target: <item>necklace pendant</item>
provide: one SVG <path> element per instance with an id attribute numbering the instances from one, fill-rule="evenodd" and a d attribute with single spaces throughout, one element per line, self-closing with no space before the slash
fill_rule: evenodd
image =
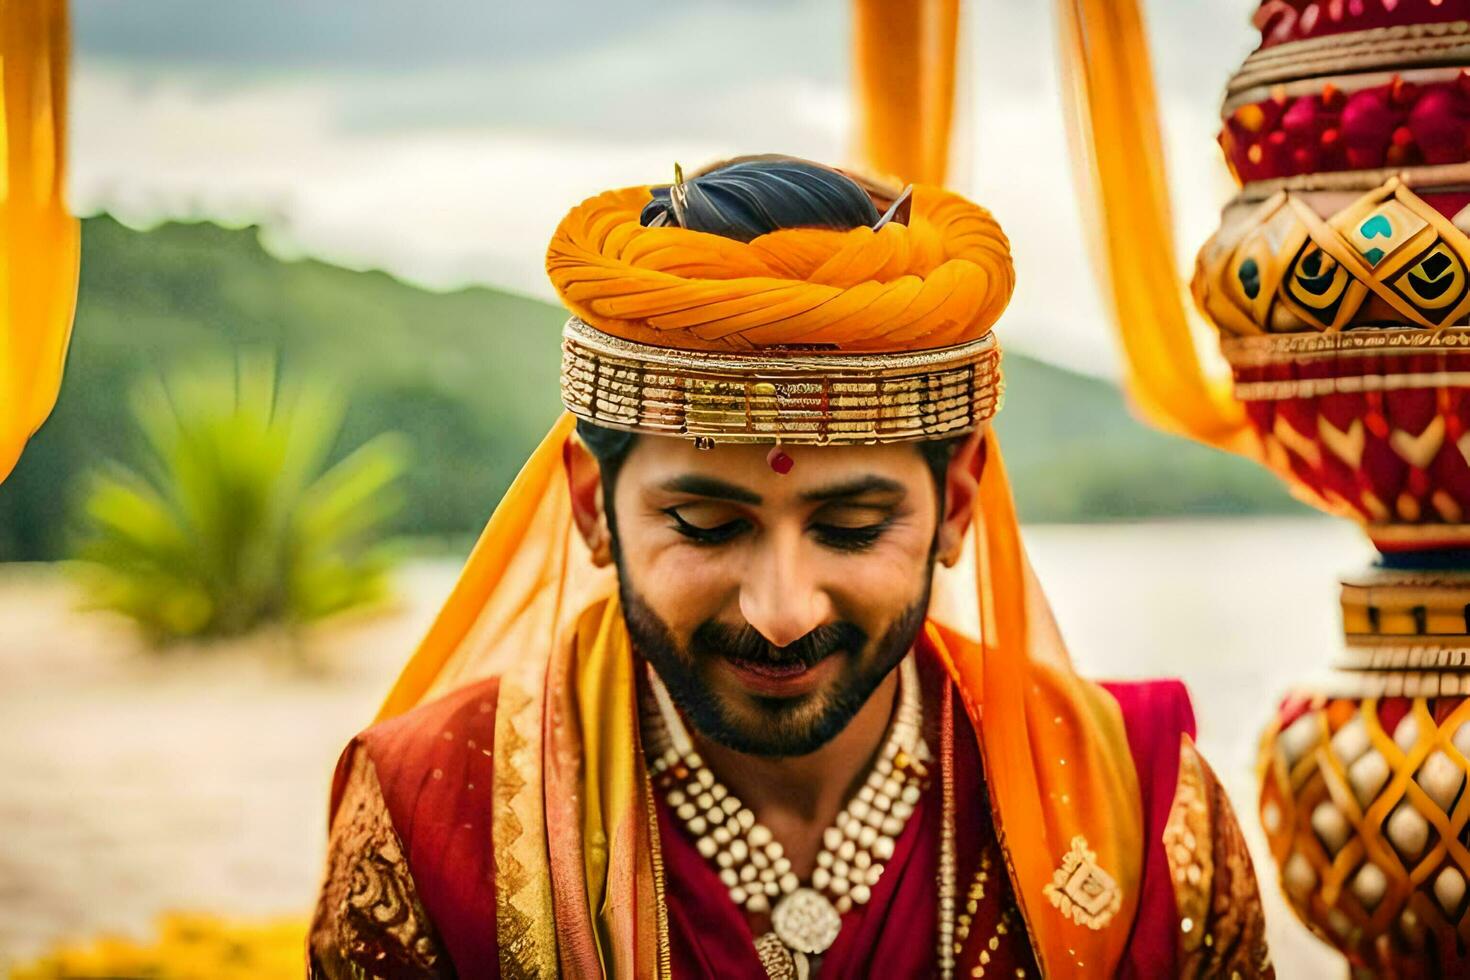
<path id="1" fill-rule="evenodd" d="M 804 954 L 795 954 L 783 944 L 779 937 L 773 932 L 767 932 L 755 941 L 755 948 L 769 980 L 806 980 L 799 969 L 796 957 Z"/>
<path id="2" fill-rule="evenodd" d="M 840 933 L 841 919 L 834 905 L 822 894 L 810 888 L 801 887 L 783 898 L 776 906 L 772 914 L 772 928 L 783 944 L 794 951 L 811 955 L 820 955 L 830 947 Z"/>

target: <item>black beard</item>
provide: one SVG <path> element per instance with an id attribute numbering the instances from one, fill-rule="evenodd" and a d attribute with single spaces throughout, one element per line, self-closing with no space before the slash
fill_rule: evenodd
<path id="1" fill-rule="evenodd" d="M 932 575 L 926 574 L 922 596 L 895 619 L 875 644 L 869 645 L 866 631 L 847 621 L 823 625 L 786 647 L 774 647 L 752 627 L 735 628 L 709 620 L 694 631 L 689 652 L 682 650 L 665 622 L 631 589 L 626 575 L 619 574 L 619 585 L 626 625 L 634 648 L 652 665 L 687 722 L 703 736 L 736 752 L 767 757 L 803 756 L 815 752 L 840 733 L 912 647 L 927 615 Z M 771 664 L 800 663 L 808 667 L 831 655 L 845 655 L 847 665 L 830 688 L 798 698 L 755 698 L 763 719 L 751 725 L 736 718 L 702 681 L 698 669 L 715 657 Z"/>

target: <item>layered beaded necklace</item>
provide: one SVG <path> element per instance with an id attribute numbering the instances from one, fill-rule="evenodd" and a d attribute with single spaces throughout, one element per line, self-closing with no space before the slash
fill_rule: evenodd
<path id="1" fill-rule="evenodd" d="M 715 777 L 701 758 L 665 687 L 650 667 L 648 684 L 657 709 L 643 712 L 643 742 L 654 784 L 694 839 L 699 853 L 714 864 L 733 902 L 751 914 L 770 914 L 772 930 L 755 942 L 763 963 L 772 977 L 806 977 L 811 969 L 807 957 L 823 954 L 838 937 L 843 912 L 867 903 L 928 780 L 931 755 L 923 736 L 922 695 L 914 656 L 910 654 L 900 663 L 898 704 L 876 762 L 866 781 L 823 834 L 822 847 L 809 884 L 803 885 L 769 829 Z"/>

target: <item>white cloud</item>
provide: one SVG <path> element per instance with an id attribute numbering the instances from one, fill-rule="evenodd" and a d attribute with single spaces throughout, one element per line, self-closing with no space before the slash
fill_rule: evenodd
<path id="1" fill-rule="evenodd" d="M 224 92 L 198 78 L 176 72 L 141 83 L 132 68 L 88 65 L 77 73 L 74 93 L 72 199 L 79 211 L 111 210 L 125 220 L 144 225 L 163 218 L 205 216 L 232 222 L 260 222 L 279 251 L 315 254 L 353 267 L 381 267 L 416 282 L 443 288 L 481 281 L 550 297 L 541 269 L 542 250 L 556 223 L 571 205 L 602 188 L 668 179 L 675 160 L 694 165 L 746 150 L 748 142 L 671 133 L 619 140 L 598 134 L 458 126 L 342 128 L 337 122 L 344 107 L 371 96 L 356 78 L 323 78 L 242 83 Z M 767 132 L 788 132 L 778 144 L 815 156 L 831 157 L 847 128 L 835 93 L 796 80 L 742 93 L 745 99 L 782 108 L 767 113 Z M 428 89 L 445 82 L 430 77 L 418 83 Z"/>

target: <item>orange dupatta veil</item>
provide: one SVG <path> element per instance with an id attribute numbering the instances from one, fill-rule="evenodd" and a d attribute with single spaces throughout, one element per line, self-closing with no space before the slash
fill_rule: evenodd
<path id="1" fill-rule="evenodd" d="M 512 954 L 521 966 L 574 976 L 664 976 L 667 964 L 659 943 L 657 860 L 638 745 L 633 664 L 611 574 L 593 564 L 574 528 L 561 459 L 574 420 L 563 414 L 530 459 L 492 517 L 447 602 L 381 709 L 385 718 L 481 677 L 502 676 L 496 739 L 495 834 L 499 923 L 520 923 Z M 980 736 L 992 801 L 1031 939 L 1049 977 L 1110 975 L 1127 943 L 1137 896 L 1143 848 L 1138 787 L 1118 707 L 1101 689 L 1076 675 L 1023 549 L 999 447 L 990 432 L 970 553 L 958 568 L 940 571 L 932 611 L 935 638 Z M 1079 836 L 1119 888 L 1119 909 L 1098 929 L 1072 919 L 1046 892 Z"/>

